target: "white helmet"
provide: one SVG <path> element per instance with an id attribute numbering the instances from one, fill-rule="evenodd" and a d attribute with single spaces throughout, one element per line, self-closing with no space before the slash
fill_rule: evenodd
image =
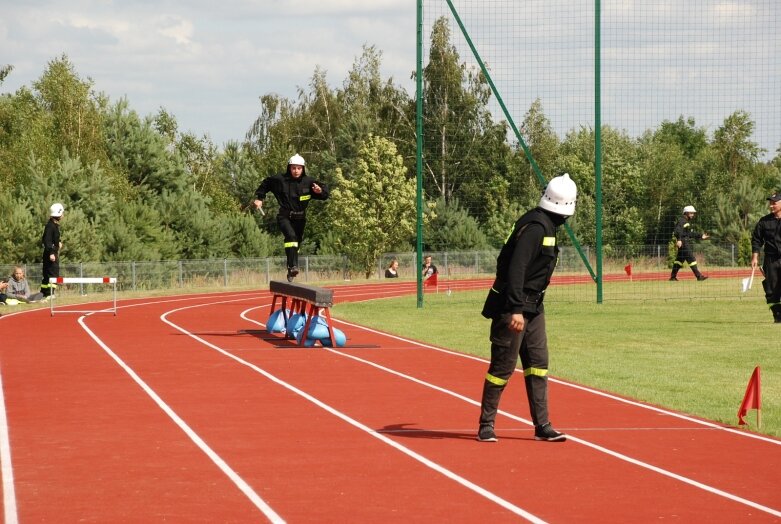
<path id="1" fill-rule="evenodd" d="M 696 213 L 696 208 L 695 210 L 694 206 L 688 205 L 683 208 L 683 213 Z"/>
<path id="2" fill-rule="evenodd" d="M 50 217 L 62 217 L 64 212 L 64 208 L 63 204 L 59 203 L 56 203 L 50 206 Z"/>
<path id="3" fill-rule="evenodd" d="M 298 154 L 296 154 L 289 158 L 288 165 L 294 165 L 305 166 L 305 161 L 303 157 Z"/>
<path id="4" fill-rule="evenodd" d="M 569 174 L 565 173 L 563 175 L 553 178 L 546 187 L 538 205 L 543 209 L 564 216 L 570 216 L 574 215 L 577 196 L 577 190 L 575 182 L 570 179 Z"/>

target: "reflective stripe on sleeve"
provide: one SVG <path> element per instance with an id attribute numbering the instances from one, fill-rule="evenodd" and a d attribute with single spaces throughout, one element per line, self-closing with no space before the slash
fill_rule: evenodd
<path id="1" fill-rule="evenodd" d="M 544 237 L 543 236 L 542 245 L 548 247 L 557 245 L 556 244 L 556 238 L 555 236 L 553 237 Z"/>
<path id="2" fill-rule="evenodd" d="M 299 198 L 300 201 L 306 201 L 310 199 L 311 199 L 311 195 L 301 195 Z"/>
<path id="3" fill-rule="evenodd" d="M 296 247 L 298 247 L 298 242 L 285 242 L 284 245 L 285 248 Z"/>

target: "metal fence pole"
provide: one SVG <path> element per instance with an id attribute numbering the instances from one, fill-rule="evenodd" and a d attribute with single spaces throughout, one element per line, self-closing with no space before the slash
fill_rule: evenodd
<path id="1" fill-rule="evenodd" d="M 223 261 L 224 281 L 224 287 L 228 287 L 228 270 L 227 266 L 228 266 L 226 257 Z"/>

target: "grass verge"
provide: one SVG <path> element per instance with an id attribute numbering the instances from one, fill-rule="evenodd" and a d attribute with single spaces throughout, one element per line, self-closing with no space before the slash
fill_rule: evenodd
<path id="1" fill-rule="evenodd" d="M 762 371 L 762 427 L 757 429 L 755 411 L 748 412 L 749 430 L 781 437 L 781 325 L 774 324 L 766 306 L 755 301 L 718 300 L 698 301 L 644 301 L 639 296 L 637 302 L 600 304 L 548 302 L 546 309 L 552 376 L 730 425 L 737 424 L 737 412 L 753 369 L 759 364 Z M 488 337 L 489 321 L 479 315 L 485 292 L 468 292 L 427 294 L 423 309 L 416 308 L 416 296 L 335 305 L 333 316 L 401 336 L 488 358 L 490 351 Z"/>

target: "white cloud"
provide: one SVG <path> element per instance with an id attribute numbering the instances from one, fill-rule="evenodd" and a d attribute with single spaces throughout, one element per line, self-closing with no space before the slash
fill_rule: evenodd
<path id="1" fill-rule="evenodd" d="M 415 2 L 409 0 L 72 0 L 0 0 L 0 63 L 14 64 L 14 70 L 0 87 L 0 92 L 12 91 L 39 78 L 48 62 L 66 53 L 82 77 L 92 77 L 97 90 L 106 92 L 114 101 L 125 95 L 140 114 L 154 113 L 162 106 L 177 117 L 181 129 L 210 134 L 217 144 L 241 138 L 260 112 L 259 97 L 269 92 L 295 98 L 297 86 L 306 87 L 317 65 L 326 71 L 329 83 L 339 87 L 364 44 L 375 45 L 382 54 L 382 71 L 411 92 L 414 88 L 409 74 L 415 69 Z M 603 58 L 605 113 L 618 118 L 629 114 L 639 129 L 665 111 L 708 110 L 708 99 L 688 101 L 692 83 L 708 78 L 728 97 L 744 101 L 761 121 L 758 126 L 773 151 L 781 140 L 778 87 L 781 82 L 781 41 L 777 29 L 781 11 L 779 0 L 660 0 L 652 4 L 636 0 L 603 0 Z M 455 0 L 513 115 L 521 118 L 536 96 L 548 97 L 543 106 L 560 125 L 559 132 L 591 117 L 593 17 L 581 4 L 570 0 L 528 0 L 520 11 L 517 0 Z M 772 36 L 746 60 L 746 43 L 757 30 Z M 450 12 L 445 3 L 426 1 L 426 21 Z M 681 18 L 681 13 L 691 3 L 703 8 L 695 16 Z M 712 64 L 695 72 L 691 63 Z M 702 34 L 717 34 L 718 40 L 702 39 Z M 461 46 L 462 59 L 469 59 L 468 48 Z M 625 105 L 611 108 L 610 100 L 619 100 Z M 461 34 L 453 24 L 453 36 Z M 750 79 L 750 90 L 742 80 Z"/>

